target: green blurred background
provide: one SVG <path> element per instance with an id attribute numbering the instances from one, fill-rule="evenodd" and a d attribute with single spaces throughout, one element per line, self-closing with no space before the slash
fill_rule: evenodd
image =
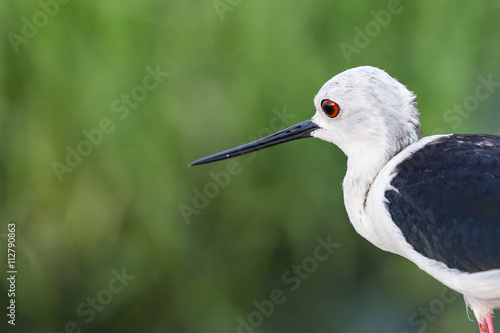
<path id="1" fill-rule="evenodd" d="M 341 186 L 347 160 L 338 148 L 318 140 L 302 140 L 229 161 L 187 168 L 189 162 L 311 117 L 314 112 L 312 98 L 325 81 L 344 69 L 368 64 L 382 68 L 418 94 L 423 134 L 487 132 L 500 135 L 500 89 L 496 87 L 472 109 L 459 112 L 457 107 L 471 101 L 482 78 L 500 82 L 500 3 L 492 1 L 297 1 L 234 0 L 180 1 L 2 1 L 0 17 L 0 275 L 1 331 L 34 332 L 392 332 L 477 332 L 477 324 L 468 319 L 463 301 L 405 259 L 378 250 L 355 233 L 345 214 Z M 16 222 L 16 327 L 7 324 L 7 223 Z M 313 259 L 319 238 L 341 245 L 323 261 Z M 270 293 L 281 289 L 280 304 L 269 306 Z M 290 270 L 301 265 L 302 272 Z"/>

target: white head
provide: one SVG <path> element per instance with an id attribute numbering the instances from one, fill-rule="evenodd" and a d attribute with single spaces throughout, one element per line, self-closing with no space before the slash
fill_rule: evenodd
<path id="1" fill-rule="evenodd" d="M 410 144 L 418 140 L 420 133 L 420 126 L 415 95 L 395 79 L 391 77 L 384 71 L 374 67 L 364 66 L 347 70 L 335 76 L 323 85 L 314 99 L 316 113 L 312 119 L 320 128 L 311 133 L 314 137 L 336 144 L 349 157 L 363 150 L 383 151 L 387 160 Z M 328 112 L 338 107 L 338 114 L 328 115 L 324 109 Z"/>
<path id="2" fill-rule="evenodd" d="M 189 165 L 202 164 L 237 156 L 289 141 L 313 136 L 335 144 L 346 154 L 354 166 L 358 160 L 369 162 L 363 164 L 382 165 L 405 147 L 418 140 L 420 127 L 414 94 L 407 90 L 405 86 L 401 84 L 382 70 L 373 67 L 365 66 L 347 70 L 337 75 L 324 84 L 314 99 L 316 113 L 313 118 L 251 143 L 197 160 Z"/>

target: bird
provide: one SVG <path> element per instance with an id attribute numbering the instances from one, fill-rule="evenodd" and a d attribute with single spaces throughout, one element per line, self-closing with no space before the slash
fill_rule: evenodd
<path id="1" fill-rule="evenodd" d="M 500 308 L 500 136 L 488 134 L 440 134 L 422 137 L 416 95 L 384 70 L 369 65 L 346 70 L 336 75 L 324 84 L 314 98 L 315 113 L 312 118 L 250 143 L 196 160 L 190 166 L 204 164 L 238 156 L 297 139 L 313 137 L 335 144 L 347 157 L 347 170 L 342 185 L 345 207 L 350 221 L 357 233 L 382 250 L 402 256 L 445 285 L 463 295 L 466 307 L 471 309 L 477 319 L 480 333 L 494 333 L 493 316 L 494 308 Z"/>

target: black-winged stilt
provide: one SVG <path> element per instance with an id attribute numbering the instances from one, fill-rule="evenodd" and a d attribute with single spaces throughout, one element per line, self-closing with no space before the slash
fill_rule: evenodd
<path id="1" fill-rule="evenodd" d="M 377 68 L 365 66 L 351 69 L 337 75 L 323 85 L 314 99 L 316 113 L 313 118 L 248 144 L 197 160 L 189 165 L 203 164 L 241 155 L 295 139 L 314 137 L 336 144 L 348 156 L 347 171 L 343 182 L 344 200 L 349 219 L 358 233 L 381 249 L 398 254 L 412 261 L 420 268 L 447 286 L 463 294 L 467 305 L 472 309 L 478 321 L 481 333 L 494 333 L 492 314 L 495 308 L 500 308 L 500 136 L 483 134 L 467 135 L 436 135 L 419 139 L 420 127 L 415 95 L 384 71 Z"/>

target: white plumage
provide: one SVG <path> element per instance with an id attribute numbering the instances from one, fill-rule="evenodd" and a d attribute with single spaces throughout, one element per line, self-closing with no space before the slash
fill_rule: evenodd
<path id="1" fill-rule="evenodd" d="M 357 232 L 378 247 L 386 251 L 398 254 L 412 261 L 420 268 L 447 286 L 463 294 L 467 303 L 481 322 L 495 308 L 500 307 L 500 269 L 474 273 L 462 272 L 456 269 L 451 269 L 441 262 L 427 258 L 414 250 L 394 223 L 385 205 L 385 192 L 391 189 L 390 183 L 397 165 L 427 144 L 444 136 L 439 134 L 419 140 L 419 123 L 414 94 L 396 80 L 380 69 L 369 67 L 358 67 L 339 74 L 326 83 L 320 90 L 314 100 L 317 111 L 311 121 L 321 126 L 310 135 L 335 144 L 348 156 L 348 168 L 343 184 L 345 206 L 350 220 Z M 322 110 L 321 101 L 325 99 L 330 99 L 342 106 L 342 113 L 334 119 L 329 119 Z"/>

